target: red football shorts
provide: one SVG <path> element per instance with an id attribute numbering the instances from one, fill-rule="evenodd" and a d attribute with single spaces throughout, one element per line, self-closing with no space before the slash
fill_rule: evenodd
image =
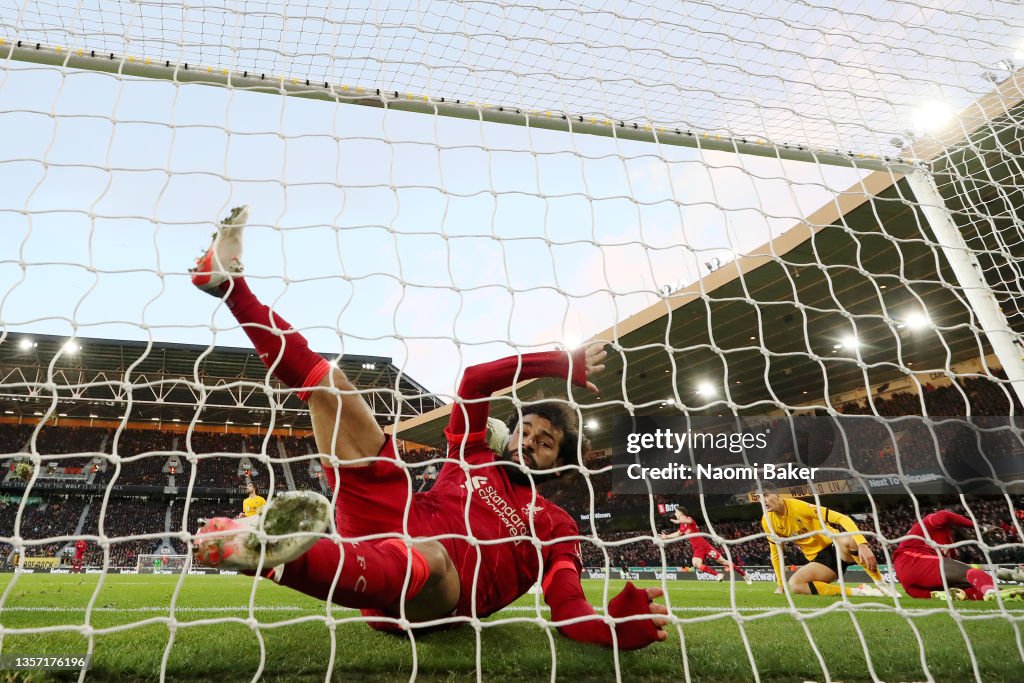
<path id="1" fill-rule="evenodd" d="M 935 554 L 929 554 L 912 551 L 905 551 L 898 554 L 894 560 L 894 565 L 897 579 L 912 598 L 931 598 L 931 592 L 945 589 L 940 568 L 942 558 Z"/>
<path id="2" fill-rule="evenodd" d="M 695 552 L 693 557 L 695 560 L 699 560 L 704 564 L 709 559 L 716 562 L 720 557 L 718 551 L 712 548 L 707 549 Z"/>
<path id="3" fill-rule="evenodd" d="M 380 459 L 364 466 L 325 467 L 325 476 L 332 491 L 337 491 L 336 522 L 340 536 L 347 538 L 360 537 L 384 533 L 402 533 L 406 531 L 404 524 L 406 506 L 411 502 L 412 484 L 407 470 L 401 466 L 391 436 L 386 436 L 386 440 L 377 455 Z"/>

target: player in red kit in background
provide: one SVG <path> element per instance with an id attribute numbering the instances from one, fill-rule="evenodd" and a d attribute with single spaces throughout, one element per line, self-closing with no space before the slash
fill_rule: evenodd
<path id="1" fill-rule="evenodd" d="M 947 510 L 940 510 L 924 517 L 922 521 L 915 523 L 907 533 L 909 537 L 900 542 L 893 556 L 896 577 L 910 597 L 964 600 L 995 600 L 998 592 L 993 577 L 986 572 L 956 560 L 957 550 L 948 546 L 954 543 L 954 534 L 959 530 L 972 530 L 976 527 L 970 519 Z M 1003 600 L 1024 600 L 1024 589 L 1012 588 L 1002 591 Z M 1024 576 L 1017 570 L 1000 570 L 1000 577 L 1011 580 L 1023 580 Z M 989 533 L 987 527 L 982 533 Z"/>
<path id="2" fill-rule="evenodd" d="M 707 560 L 711 560 L 742 577 L 749 586 L 753 582 L 743 569 L 723 558 L 721 554 L 705 537 L 700 535 L 700 531 L 695 519 L 688 516 L 686 508 L 678 506 L 672 514 L 672 521 L 679 525 L 678 531 L 667 534 L 660 534 L 661 540 L 669 540 L 686 536 L 692 548 L 692 565 L 698 572 L 714 576 L 716 581 L 721 581 L 724 577 L 707 564 Z"/>
<path id="3" fill-rule="evenodd" d="M 374 628 L 396 630 L 400 618 L 412 623 L 445 619 L 448 626 L 483 618 L 512 603 L 539 580 L 558 631 L 574 640 L 633 650 L 666 638 L 667 607 L 653 602 L 663 591 L 628 586 L 606 606 L 614 627 L 592 609 L 582 590 L 578 527 L 568 514 L 536 493 L 534 481 L 559 475 L 549 470 L 576 462 L 580 451 L 577 415 L 562 401 L 525 405 L 511 426 L 510 440 L 502 453 L 491 449 L 486 438 L 490 394 L 531 378 L 556 377 L 596 391 L 588 378 L 604 369 L 604 345 L 592 345 L 571 354 L 562 351 L 525 354 L 466 369 L 446 431 L 449 456 L 430 492 L 412 494 L 407 469 L 397 456 L 394 441 L 380 429 L 369 406 L 343 373 L 310 350 L 303 336 L 255 297 L 241 275 L 241 235 L 248 212 L 241 206 L 219 226 L 212 245 L 193 270 L 193 284 L 224 301 L 248 335 L 271 373 L 308 403 L 314 434 L 335 499 L 335 522 L 341 539 L 316 537 L 326 527 L 315 494 L 277 494 L 256 517 L 239 520 L 220 518 L 207 522 L 195 541 L 199 562 L 250 571 L 273 567 L 270 578 L 308 595 L 362 610 Z M 307 541 L 266 546 L 262 564 L 254 529 L 263 529 L 269 536 L 304 531 Z M 298 517 L 306 524 L 297 530 L 287 524 Z"/>
<path id="4" fill-rule="evenodd" d="M 72 572 L 81 572 L 83 567 L 85 553 L 88 545 L 84 539 L 78 539 L 74 544 L 75 553 L 72 568 Z"/>

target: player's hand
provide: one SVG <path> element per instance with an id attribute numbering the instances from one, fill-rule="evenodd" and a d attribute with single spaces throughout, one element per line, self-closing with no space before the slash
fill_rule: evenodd
<path id="1" fill-rule="evenodd" d="M 778 594 L 784 594 L 785 592 L 784 587 L 780 585 L 778 585 L 773 593 Z"/>
<path id="2" fill-rule="evenodd" d="M 663 533 L 659 533 L 659 538 L 662 540 L 666 540 L 670 537 L 667 534 Z"/>
<path id="3" fill-rule="evenodd" d="M 861 561 L 860 563 L 867 571 L 872 572 L 877 571 L 877 561 L 869 545 L 867 543 L 858 545 L 858 556 Z"/>
<path id="4" fill-rule="evenodd" d="M 659 615 L 652 619 L 639 619 L 618 623 L 614 629 L 619 649 L 628 650 L 640 649 L 654 642 L 666 640 L 667 636 L 664 627 L 668 622 L 668 610 L 665 605 L 652 602 L 656 599 L 662 597 L 663 591 L 658 588 L 649 588 L 643 591 L 627 581 L 626 587 L 608 604 L 608 615 L 617 619 L 644 614 Z"/>
<path id="5" fill-rule="evenodd" d="M 605 366 L 604 362 L 607 357 L 607 352 L 605 349 L 606 343 L 598 341 L 590 344 L 586 347 L 584 355 L 584 360 L 587 379 L 587 389 L 595 393 L 598 393 L 598 388 L 590 379 L 604 370 Z"/>

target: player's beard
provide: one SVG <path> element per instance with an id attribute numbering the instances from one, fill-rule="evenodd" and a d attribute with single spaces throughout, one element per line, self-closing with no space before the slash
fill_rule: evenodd
<path id="1" fill-rule="evenodd" d="M 523 466 L 534 469 L 533 473 L 520 468 L 520 461 L 516 457 L 519 449 L 513 448 L 506 448 L 499 460 L 511 464 L 504 468 L 510 481 L 515 484 L 529 487 L 535 485 L 540 485 L 557 477 L 556 473 L 546 472 L 536 472 L 535 465 L 530 451 L 524 451 L 522 457 Z"/>

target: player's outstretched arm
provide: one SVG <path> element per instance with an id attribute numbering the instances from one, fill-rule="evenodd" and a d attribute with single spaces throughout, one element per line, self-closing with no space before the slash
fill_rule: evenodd
<path id="1" fill-rule="evenodd" d="M 854 534 L 853 538 L 857 546 L 857 555 L 861 565 L 871 573 L 877 570 L 877 560 L 867 541 L 854 520 L 846 515 L 824 507 L 819 507 L 818 511 L 825 524 L 838 526 L 848 533 Z"/>
<path id="2" fill-rule="evenodd" d="M 667 533 L 663 533 L 659 534 L 661 540 L 669 540 L 678 538 L 684 535 L 679 530 L 675 532 Z"/>
<path id="3" fill-rule="evenodd" d="M 607 356 L 603 342 L 597 342 L 568 353 L 564 351 L 539 352 L 512 356 L 467 368 L 458 387 L 458 397 L 468 402 L 453 405 L 448 428 L 449 436 L 456 438 L 485 430 L 490 405 L 485 400 L 495 392 L 526 380 L 547 377 L 565 378 L 571 380 L 573 384 L 597 392 L 597 387 L 588 379 L 604 369 L 604 361 Z"/>
<path id="4" fill-rule="evenodd" d="M 640 649 L 652 643 L 664 640 L 668 637 L 663 627 L 668 623 L 666 606 L 652 601 L 662 596 L 662 590 L 657 588 L 639 589 L 629 581 L 621 592 L 608 603 L 608 615 L 617 621 L 613 630 L 594 610 L 584 595 L 579 576 L 574 567 L 555 571 L 546 578 L 543 585 L 545 600 L 551 609 L 551 618 L 556 623 L 586 617 L 592 618 L 558 626 L 558 630 L 562 635 L 575 641 L 628 650 Z"/>
<path id="5" fill-rule="evenodd" d="M 783 554 L 780 544 L 773 540 L 774 531 L 770 526 L 767 516 L 762 517 L 762 528 L 767 535 L 770 548 L 771 563 L 775 572 L 777 583 L 777 587 L 775 593 L 779 594 L 784 593 L 784 587 L 783 585 L 785 578 L 783 563 Z"/>

